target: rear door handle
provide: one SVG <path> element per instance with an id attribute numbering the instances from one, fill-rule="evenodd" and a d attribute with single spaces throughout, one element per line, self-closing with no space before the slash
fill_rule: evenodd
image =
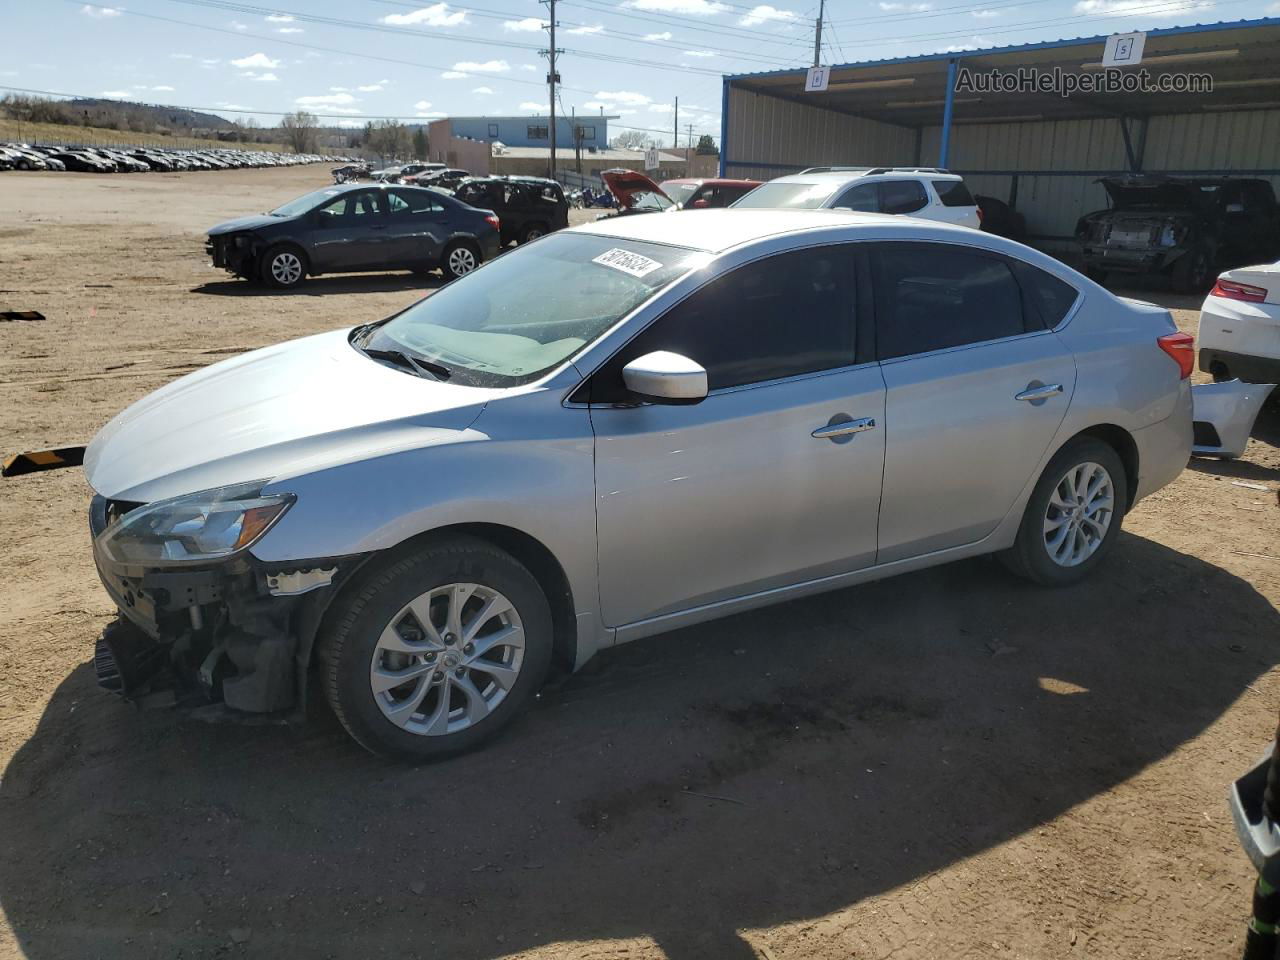
<path id="1" fill-rule="evenodd" d="M 854 420 L 847 420 L 831 423 L 812 431 L 811 436 L 818 439 L 837 439 L 876 428 L 876 422 L 874 418 L 862 418 Z"/>
<path id="2" fill-rule="evenodd" d="M 1063 386 L 1059 384 L 1032 384 L 1026 389 L 1015 395 L 1014 399 L 1033 403 L 1042 402 L 1053 396 L 1063 394 Z"/>

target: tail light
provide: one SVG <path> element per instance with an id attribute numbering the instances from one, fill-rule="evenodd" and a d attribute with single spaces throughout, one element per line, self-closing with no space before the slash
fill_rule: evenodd
<path id="1" fill-rule="evenodd" d="M 1260 303 L 1265 301 L 1268 294 L 1267 289 L 1251 285 L 1240 283 L 1219 278 L 1212 289 L 1209 295 L 1235 300 Z"/>
<path id="2" fill-rule="evenodd" d="M 500 230 L 500 221 L 499 217 L 493 214 L 490 214 L 485 217 L 485 221 L 489 224 L 496 230 Z"/>
<path id="3" fill-rule="evenodd" d="M 1178 332 L 1157 337 L 1157 345 L 1178 364 L 1181 379 L 1187 379 L 1191 374 L 1194 364 L 1194 338 L 1189 334 Z"/>
<path id="4" fill-rule="evenodd" d="M 983 221 L 983 210 L 981 206 L 977 206 L 976 209 L 978 219 L 981 225 Z"/>

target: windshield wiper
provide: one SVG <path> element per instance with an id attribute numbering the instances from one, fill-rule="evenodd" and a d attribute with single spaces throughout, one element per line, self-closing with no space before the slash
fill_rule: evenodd
<path id="1" fill-rule="evenodd" d="M 434 378 L 441 381 L 451 378 L 452 372 L 448 367 L 433 361 L 416 357 L 404 351 L 389 349 L 360 348 L 365 355 L 375 360 L 392 362 L 409 369 L 420 376 L 424 373 L 430 374 Z"/>

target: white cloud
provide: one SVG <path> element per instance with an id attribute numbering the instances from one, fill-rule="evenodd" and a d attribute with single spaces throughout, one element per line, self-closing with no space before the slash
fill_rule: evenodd
<path id="1" fill-rule="evenodd" d="M 159 85 L 151 87 L 152 92 L 173 92 L 175 88 L 169 85 Z"/>
<path id="2" fill-rule="evenodd" d="M 924 12 L 932 9 L 932 3 L 924 2 L 905 3 L 901 2 L 883 2 L 883 0 L 877 4 L 882 11 L 891 12 L 897 12 L 901 11 L 912 12 Z"/>
<path id="3" fill-rule="evenodd" d="M 613 105 L 598 101 L 589 101 L 582 105 L 585 109 L 598 110 L 606 110 L 608 109 Z"/>
<path id="4" fill-rule="evenodd" d="M 272 23 L 290 23 L 295 21 L 294 16 L 286 14 L 270 14 L 265 17 L 265 21 Z"/>
<path id="5" fill-rule="evenodd" d="M 359 101 L 348 92 L 339 92 L 323 95 L 302 96 L 295 99 L 295 105 L 306 107 L 348 106 Z"/>
<path id="6" fill-rule="evenodd" d="M 565 32 L 571 35 L 592 35 L 604 33 L 604 28 L 602 24 L 588 26 L 581 26 L 570 29 Z"/>
<path id="7" fill-rule="evenodd" d="M 772 21 L 785 22 L 792 22 L 798 20 L 799 16 L 793 11 L 776 8 L 767 4 L 754 6 L 739 22 L 740 26 L 749 27 Z"/>
<path id="8" fill-rule="evenodd" d="M 218 105 L 219 109 L 231 111 L 244 110 L 249 109 L 241 105 L 230 103 L 220 103 Z"/>
<path id="9" fill-rule="evenodd" d="M 489 60 L 482 62 L 466 61 L 454 63 L 451 73 L 502 73 L 509 72 L 511 68 L 508 62 L 504 60 Z"/>
<path id="10" fill-rule="evenodd" d="M 171 59 L 184 60 L 190 60 L 194 58 L 192 54 L 182 53 L 170 53 L 169 56 Z"/>
<path id="11" fill-rule="evenodd" d="M 719 56 L 716 52 L 712 51 L 698 50 L 685 50 L 683 55 L 699 58 L 709 58 Z"/>
<path id="12" fill-rule="evenodd" d="M 977 35 L 970 37 L 970 42 L 965 44 L 954 44 L 944 48 L 943 52 L 950 53 L 968 51 L 993 46 L 995 41 L 990 38 Z"/>
<path id="13" fill-rule="evenodd" d="M 643 39 L 647 41 L 670 41 L 674 36 L 668 31 L 663 31 L 665 32 L 645 34 Z"/>
<path id="14" fill-rule="evenodd" d="M 242 76 L 256 82 L 277 82 L 279 79 L 276 74 L 269 72 L 261 73 L 250 72 L 242 74 Z"/>
<path id="15" fill-rule="evenodd" d="M 541 32 L 548 23 L 537 18 L 524 18 L 519 20 L 509 20 L 503 22 L 503 30 L 510 32 Z"/>
<path id="16" fill-rule="evenodd" d="M 1211 9 L 1215 4 L 1210 0 L 1157 0 L 1153 4 L 1153 0 L 1081 0 L 1074 5 L 1073 11 L 1078 14 L 1116 16 L 1142 16 L 1147 19 L 1158 19 L 1177 18 L 1191 12 Z"/>
<path id="17" fill-rule="evenodd" d="M 85 4 L 82 8 L 81 12 L 86 15 L 96 19 L 102 19 L 120 16 L 121 10 L 109 7 L 94 6 Z"/>
<path id="18" fill-rule="evenodd" d="M 304 28 L 292 27 L 284 27 L 282 28 L 278 28 L 275 32 L 286 35 L 291 34 L 300 34 L 304 32 Z"/>
<path id="19" fill-rule="evenodd" d="M 539 69 L 537 66 L 529 64 L 523 64 L 519 66 L 522 71 L 535 72 Z"/>
<path id="20" fill-rule="evenodd" d="M 201 60 L 202 65 L 207 67 L 211 67 L 220 63 L 222 61 L 218 58 L 208 58 Z"/>
<path id="21" fill-rule="evenodd" d="M 977 10 L 971 10 L 970 12 L 973 17 L 980 19 L 988 19 L 997 17 L 1001 15 L 1000 11 L 987 9 L 981 9 Z"/>
<path id="22" fill-rule="evenodd" d="M 544 109 L 546 105 L 531 101 L 524 101 L 519 106 L 519 110 L 540 111 Z"/>
<path id="23" fill-rule="evenodd" d="M 430 112 L 424 112 L 414 114 L 418 118 L 429 119 L 446 117 L 445 113 L 438 111 L 432 111 Z"/>
<path id="24" fill-rule="evenodd" d="M 478 95 L 490 95 L 495 92 L 489 87 L 485 86 L 480 86 L 472 89 L 471 93 Z"/>
<path id="25" fill-rule="evenodd" d="M 640 10 L 698 16 L 710 16 L 724 12 L 730 9 L 727 5 L 716 0 L 625 0 L 623 6 L 632 7 Z"/>
<path id="26" fill-rule="evenodd" d="M 273 59 L 262 53 L 255 53 L 249 56 L 229 61 L 234 66 L 241 69 L 275 69 L 281 66 L 280 61 Z"/>
<path id="27" fill-rule="evenodd" d="M 405 14 L 392 14 L 382 18 L 382 22 L 390 25 L 409 26 L 423 25 L 435 27 L 451 27 L 467 23 L 467 13 L 463 10 L 449 12 L 447 3 L 439 2 Z"/>
<path id="28" fill-rule="evenodd" d="M 378 92 L 383 90 L 385 81 L 381 81 L 374 83 L 365 85 L 361 85 L 356 88 L 358 92 Z"/>
<path id="29" fill-rule="evenodd" d="M 451 71 L 446 71 L 441 74 L 441 79 L 460 79 L 464 78 L 468 75 L 457 71 L 449 70 Z"/>
<path id="30" fill-rule="evenodd" d="M 674 110 L 674 106 L 671 104 L 652 104 L 647 109 L 649 113 L 658 114 L 666 114 L 670 113 Z"/>
<path id="31" fill-rule="evenodd" d="M 117 99 L 126 99 L 132 96 L 129 91 L 120 91 L 105 91 L 99 94 L 101 97 Z"/>
<path id="32" fill-rule="evenodd" d="M 595 94 L 597 105 L 602 105 L 609 110 L 611 104 L 623 104 L 631 106 L 644 106 L 652 103 L 651 97 L 638 93 L 629 91 L 618 91 L 614 92 L 600 91 Z"/>
<path id="33" fill-rule="evenodd" d="M 247 25 L 241 22 L 233 20 L 230 25 L 237 31 L 244 31 L 248 29 Z"/>
<path id="34" fill-rule="evenodd" d="M 433 105 L 430 101 L 423 100 L 416 103 L 414 106 L 415 111 L 421 112 L 426 111 Z"/>

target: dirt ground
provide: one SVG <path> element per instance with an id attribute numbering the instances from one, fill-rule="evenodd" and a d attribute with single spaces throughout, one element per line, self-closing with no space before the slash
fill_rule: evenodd
<path id="1" fill-rule="evenodd" d="M 1224 800 L 1227 783 L 1255 760 L 1276 727 L 1280 651 L 1280 414 L 1270 409 L 1241 461 L 1194 461 L 1177 482 L 1136 507 L 1104 572 L 1081 586 L 1048 592 L 1015 580 L 990 561 L 972 561 L 759 611 L 612 650 L 554 689 L 506 736 L 481 753 L 426 768 L 399 766 L 369 758 L 323 713 L 304 726 L 215 725 L 169 711 L 138 712 L 97 689 L 90 661 L 93 642 L 113 611 L 92 570 L 86 520 L 88 489 L 78 469 L 2 482 L 0 500 L 0 958 L 382 957 L 487 960 L 502 956 L 689 960 L 693 958 L 1236 958 L 1250 901 L 1251 871 L 1235 842 Z M 43 322 L 0 322 L 0 452 L 84 442 L 115 412 L 170 379 L 231 353 L 388 314 L 424 294 L 424 282 L 407 274 L 321 278 L 288 295 L 265 292 L 211 270 L 202 251 L 202 229 L 224 218 L 266 209 L 325 182 L 320 168 L 140 176 L 0 174 L 0 308 L 41 310 Z M 1195 303 L 1153 288 L 1139 294 L 1176 308 L 1180 325 L 1193 330 Z"/>

